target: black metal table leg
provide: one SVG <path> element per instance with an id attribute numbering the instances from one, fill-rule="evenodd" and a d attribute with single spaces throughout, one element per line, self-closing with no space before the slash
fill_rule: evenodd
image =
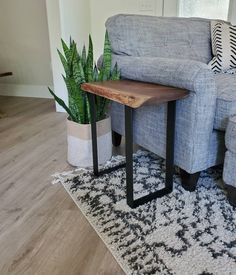
<path id="1" fill-rule="evenodd" d="M 100 176 L 111 172 L 125 167 L 125 163 L 123 163 L 114 167 L 112 167 L 99 171 L 98 162 L 98 152 L 97 137 L 96 118 L 96 107 L 95 100 L 96 96 L 94 94 L 90 93 L 88 93 L 88 98 L 90 107 L 91 123 L 91 127 L 92 145 L 93 165 L 93 172 L 95 177 Z"/>
<path id="2" fill-rule="evenodd" d="M 142 197 L 134 200 L 133 173 L 133 158 L 132 160 L 133 152 L 133 111 L 131 107 L 125 106 L 125 127 L 126 149 L 126 180 L 127 200 L 127 204 L 132 208 L 139 206 L 148 202 L 154 199 L 159 198 L 172 192 L 173 188 L 174 163 L 174 152 L 175 130 L 175 124 L 176 102 L 172 101 L 168 102 L 167 119 L 167 125 L 166 148 L 166 172 L 165 187 L 162 189 Z"/>
<path id="3" fill-rule="evenodd" d="M 167 119 L 166 151 L 166 172 L 165 187 L 162 189 L 142 197 L 134 200 L 134 192 L 133 169 L 133 110 L 130 106 L 125 106 L 125 127 L 126 149 L 126 162 L 114 167 L 99 171 L 98 164 L 98 154 L 96 120 L 96 112 L 95 95 L 88 92 L 89 104 L 90 102 L 91 126 L 92 141 L 93 163 L 93 171 L 95 176 L 106 174 L 121 168 L 126 167 L 126 186 L 127 204 L 132 208 L 139 206 L 148 202 L 154 199 L 159 198 L 172 192 L 173 188 L 174 162 L 174 152 L 175 130 L 176 103 L 175 101 L 168 102 Z"/>
<path id="4" fill-rule="evenodd" d="M 175 129 L 176 109 L 176 101 L 170 101 L 169 103 L 168 101 L 167 112 L 167 125 L 166 144 L 166 173 L 165 186 L 171 191 L 173 190 L 173 186 L 174 166 L 174 153 L 175 133 Z"/>
<path id="5" fill-rule="evenodd" d="M 97 137 L 96 120 L 96 111 L 95 96 L 94 94 L 88 93 L 89 104 L 90 106 L 91 124 L 92 145 L 93 165 L 94 175 L 97 176 L 99 176 L 98 163 L 98 158 L 97 141 Z"/>
<path id="6" fill-rule="evenodd" d="M 131 107 L 125 106 L 125 138 L 126 158 L 126 187 L 127 203 L 131 208 L 135 207 L 134 203 L 133 184 L 133 110 Z"/>

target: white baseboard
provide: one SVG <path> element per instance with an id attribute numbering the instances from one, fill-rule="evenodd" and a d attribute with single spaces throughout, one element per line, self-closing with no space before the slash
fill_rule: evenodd
<path id="1" fill-rule="evenodd" d="M 26 85 L 12 84 L 8 84 L 0 83 L 0 95 L 11 96 L 26 97 L 45 98 L 52 98 L 52 97 L 49 92 L 47 86 L 35 85 Z"/>

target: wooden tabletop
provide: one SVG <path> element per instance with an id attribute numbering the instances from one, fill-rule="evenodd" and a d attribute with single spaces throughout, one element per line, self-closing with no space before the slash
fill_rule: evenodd
<path id="1" fill-rule="evenodd" d="M 113 81 L 112 80 L 108 81 L 87 83 L 82 84 L 81 88 L 85 91 L 104 97 L 111 100 L 133 108 L 138 108 L 145 105 L 153 105 L 171 101 L 173 101 L 187 97 L 189 92 L 186 90 L 181 89 L 167 86 L 163 86 L 158 84 L 154 84 L 129 80 L 117 80 Z"/>

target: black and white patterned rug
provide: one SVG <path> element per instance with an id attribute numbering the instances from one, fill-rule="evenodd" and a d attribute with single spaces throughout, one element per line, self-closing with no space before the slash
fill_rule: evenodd
<path id="1" fill-rule="evenodd" d="M 71 172 L 67 172 L 55 175 L 54 183 L 62 183 L 64 187 L 99 235 L 103 240 L 126 274 L 179 274 L 184 275 L 205 274 L 236 274 L 236 212 L 228 203 L 223 192 L 218 186 L 221 180 L 221 170 L 213 169 L 203 172 L 196 192 L 190 193 L 181 188 L 179 176 L 175 174 L 175 185 L 173 193 L 132 210 L 126 205 L 125 194 L 125 169 L 121 169 L 108 175 L 97 178 L 93 177 L 91 171 L 78 169 Z M 134 157 L 134 171 L 137 182 L 135 186 L 137 197 L 162 186 L 164 181 L 164 161 L 152 154 L 144 151 L 138 151 Z M 119 156 L 114 158 L 106 166 L 110 166 L 125 161 L 123 157 Z"/>

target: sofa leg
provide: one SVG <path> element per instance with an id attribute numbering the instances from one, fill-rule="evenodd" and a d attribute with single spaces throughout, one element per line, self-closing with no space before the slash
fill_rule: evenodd
<path id="1" fill-rule="evenodd" d="M 186 190 L 192 192 L 194 192 L 196 189 L 197 183 L 199 179 L 201 172 L 193 173 L 195 174 L 190 174 L 185 171 L 182 169 L 180 169 L 180 174 L 182 183 L 182 187 Z"/>
<path id="2" fill-rule="evenodd" d="M 112 131 L 112 140 L 113 146 L 118 147 L 120 146 L 122 138 L 122 135 L 121 135 L 114 131 Z"/>
<path id="3" fill-rule="evenodd" d="M 229 203 L 234 207 L 236 207 L 236 187 L 229 185 L 226 184 L 227 196 Z"/>

